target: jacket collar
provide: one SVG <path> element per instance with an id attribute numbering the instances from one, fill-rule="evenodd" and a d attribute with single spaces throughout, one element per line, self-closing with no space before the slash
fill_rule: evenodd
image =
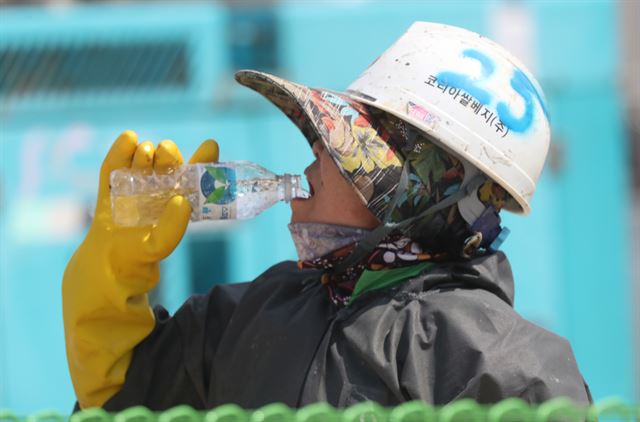
<path id="1" fill-rule="evenodd" d="M 436 287 L 441 288 L 452 287 L 475 287 L 492 292 L 511 306 L 514 304 L 514 285 L 511 267 L 504 253 L 499 252 L 464 261 L 439 263 L 426 269 L 421 275 L 403 285 L 401 289 L 414 291 L 418 288 L 423 291 L 430 290 Z"/>
<path id="2" fill-rule="evenodd" d="M 402 283 L 388 289 L 382 289 L 365 292 L 359 296 L 345 312 L 350 313 L 364 305 L 372 299 L 381 295 L 394 296 L 405 294 L 413 294 L 436 289 L 441 290 L 459 288 L 479 288 L 493 293 L 513 308 L 514 301 L 514 283 L 511 268 L 507 258 L 501 251 L 464 261 L 451 261 L 433 264 L 427 267 L 419 274 L 409 278 Z"/>

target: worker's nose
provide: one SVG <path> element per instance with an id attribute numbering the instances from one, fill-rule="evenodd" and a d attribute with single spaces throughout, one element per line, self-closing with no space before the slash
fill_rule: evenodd
<path id="1" fill-rule="evenodd" d="M 314 167 L 318 162 L 318 160 L 316 159 L 310 164 L 306 167 L 304 171 L 304 174 L 308 179 L 313 171 Z"/>
<path id="2" fill-rule="evenodd" d="M 318 140 L 314 142 L 312 146 L 312 150 L 316 159 L 318 159 L 320 155 L 323 151 L 324 150 L 324 146 L 321 141 Z"/>

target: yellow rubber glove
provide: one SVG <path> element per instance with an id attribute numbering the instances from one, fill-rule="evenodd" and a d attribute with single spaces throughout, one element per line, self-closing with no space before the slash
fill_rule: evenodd
<path id="1" fill-rule="evenodd" d="M 126 130 L 113 144 L 101 167 L 97 205 L 94 219 L 86 237 L 67 265 L 63 281 L 63 310 L 68 364 L 77 397 L 81 408 L 100 406 L 121 389 L 136 346 L 152 331 L 155 321 L 146 293 L 156 285 L 159 279 L 159 262 L 170 254 L 182 239 L 188 223 L 191 209 L 187 200 L 180 196 L 173 197 L 166 207 L 157 225 L 144 227 L 126 228 L 114 226 L 110 203 L 109 178 L 112 170 L 127 167 L 165 172 L 183 164 L 183 159 L 176 145 L 171 141 L 162 141 L 156 151 L 150 141 L 137 144 L 137 134 Z M 218 160 L 218 145 L 210 139 L 199 147 L 190 162 L 213 162 Z"/>

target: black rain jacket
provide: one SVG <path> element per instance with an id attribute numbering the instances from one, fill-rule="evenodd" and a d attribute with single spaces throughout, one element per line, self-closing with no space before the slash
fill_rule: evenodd
<path id="1" fill-rule="evenodd" d="M 251 283 L 218 285 L 207 294 L 190 298 L 171 318 L 162 307 L 155 307 L 156 326 L 153 332 L 136 347 L 124 387 L 104 405 L 105 409 L 115 411 L 139 404 L 159 411 L 182 403 L 203 410 L 232 402 L 250 410 L 277 401 L 296 408 L 320 400 L 340 408 L 365 400 L 373 400 L 385 406 L 393 406 L 409 400 L 420 399 L 433 404 L 442 404 L 462 398 L 472 398 L 482 403 L 493 403 L 509 397 L 520 397 L 532 404 L 564 395 L 581 405 L 589 405 L 591 398 L 567 341 L 523 319 L 513 309 L 514 289 L 510 266 L 502 252 L 466 262 L 438 264 L 392 288 L 365 293 L 346 308 L 338 309 L 329 300 L 316 270 L 299 270 L 294 262 L 283 262 L 272 267 Z"/>

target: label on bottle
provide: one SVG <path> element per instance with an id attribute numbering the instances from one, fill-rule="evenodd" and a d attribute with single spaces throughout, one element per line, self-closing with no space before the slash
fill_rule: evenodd
<path id="1" fill-rule="evenodd" d="M 237 212 L 236 177 L 236 172 L 234 168 L 226 167 L 203 166 L 199 181 L 200 189 L 200 199 L 202 219 L 207 220 L 216 220 L 235 219 Z"/>

